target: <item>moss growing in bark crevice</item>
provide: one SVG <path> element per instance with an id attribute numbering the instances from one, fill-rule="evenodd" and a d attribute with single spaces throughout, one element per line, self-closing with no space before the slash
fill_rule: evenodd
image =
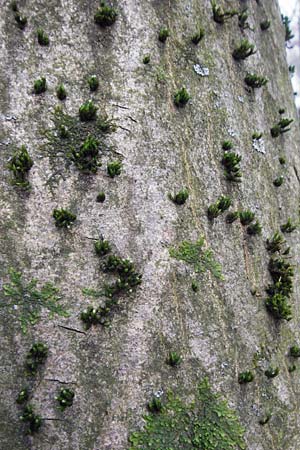
<path id="1" fill-rule="evenodd" d="M 81 171 L 88 174 L 95 173 L 100 165 L 100 159 L 102 155 L 106 155 L 110 153 L 115 153 L 114 148 L 107 144 L 107 135 L 115 131 L 117 127 L 113 119 L 109 118 L 105 113 L 98 116 L 96 120 L 92 121 L 83 122 L 76 116 L 72 116 L 64 112 L 61 107 L 56 107 L 52 115 L 53 126 L 44 132 L 46 142 L 42 148 L 42 154 L 48 156 L 53 167 L 53 173 L 47 182 L 50 186 L 64 176 L 64 171 L 70 168 L 73 163 Z M 97 151 L 97 155 L 93 155 L 89 145 L 85 144 L 91 135 L 96 143 L 98 141 Z"/>
<path id="2" fill-rule="evenodd" d="M 117 276 L 116 282 L 104 284 L 103 288 L 98 291 L 90 289 L 84 289 L 84 293 L 89 296 L 96 298 L 102 297 L 106 298 L 102 305 L 96 306 L 89 306 L 80 314 L 80 318 L 84 324 L 85 328 L 88 329 L 93 325 L 100 324 L 104 326 L 108 326 L 114 313 L 119 308 L 119 296 L 131 293 L 142 281 L 142 275 L 136 271 L 135 266 L 129 259 L 120 258 L 119 256 L 111 254 L 107 255 L 111 250 L 111 246 L 108 241 L 106 241 L 101 238 L 95 242 L 94 247 L 96 252 L 102 259 L 101 267 L 103 272 Z"/>

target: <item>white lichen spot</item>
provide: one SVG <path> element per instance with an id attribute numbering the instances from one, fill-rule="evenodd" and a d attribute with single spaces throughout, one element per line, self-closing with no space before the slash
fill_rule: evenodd
<path id="1" fill-rule="evenodd" d="M 156 392 L 154 394 L 155 397 L 158 398 L 162 397 L 164 393 L 163 389 L 161 389 Z"/>
<path id="2" fill-rule="evenodd" d="M 265 145 L 263 139 L 259 138 L 261 139 L 253 139 L 252 144 L 252 148 L 256 151 L 260 153 L 264 154 L 266 153 L 265 149 Z"/>
<path id="3" fill-rule="evenodd" d="M 209 76 L 209 69 L 199 64 L 195 64 L 193 67 L 195 72 L 199 75 L 203 77 L 205 76 Z"/>
<path id="4" fill-rule="evenodd" d="M 5 120 L 8 121 L 15 121 L 18 119 L 14 116 L 5 116 Z"/>
<path id="5" fill-rule="evenodd" d="M 10 145 L 11 142 L 8 138 L 8 140 L 1 142 L 0 141 L 0 145 Z"/>
<path id="6" fill-rule="evenodd" d="M 244 103 L 244 98 L 242 96 L 238 96 L 238 99 L 240 103 Z"/>
<path id="7" fill-rule="evenodd" d="M 235 137 L 236 136 L 236 132 L 233 130 L 232 129 L 228 129 L 227 131 L 228 133 L 231 137 Z"/>

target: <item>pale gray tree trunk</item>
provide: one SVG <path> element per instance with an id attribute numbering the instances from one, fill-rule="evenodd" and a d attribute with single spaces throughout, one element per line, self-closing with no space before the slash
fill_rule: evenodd
<path id="1" fill-rule="evenodd" d="M 248 7 L 251 30 L 240 30 L 236 16 L 222 26 L 213 21 L 209 0 L 126 0 L 114 3 L 119 13 L 115 24 L 107 29 L 97 26 L 92 19 L 99 3 L 82 0 L 28 0 L 20 2 L 19 8 L 28 18 L 28 25 L 23 31 L 18 28 L 8 1 L 2 0 L 1 5 L 1 214 L 1 284 L 8 284 L 8 268 L 19 270 L 26 281 L 53 282 L 60 290 L 64 307 L 69 310 L 71 316 L 50 318 L 44 310 L 41 320 L 22 335 L 17 319 L 5 308 L 1 308 L 1 448 L 8 450 L 123 450 L 128 448 L 128 435 L 142 426 L 147 403 L 155 391 L 173 389 L 191 400 L 197 381 L 207 375 L 215 391 L 220 392 L 236 411 L 244 428 L 247 447 L 252 450 L 299 450 L 299 366 L 293 375 L 288 372 L 288 348 L 299 341 L 299 231 L 287 236 L 292 262 L 296 267 L 292 302 L 293 320 L 277 323 L 265 309 L 266 286 L 271 282 L 265 241 L 290 217 L 297 223 L 299 216 L 299 132 L 285 52 L 284 32 L 277 0 L 232 2 L 231 7 Z M 66 169 L 64 158 L 49 158 L 44 131 L 52 126 L 51 117 L 55 106 L 61 104 L 54 91 L 60 82 L 65 84 L 68 94 L 62 109 L 76 118 L 80 104 L 92 97 L 101 112 L 116 120 L 118 129 L 104 138 L 109 149 L 101 158 L 102 166 L 95 175 L 82 175 L 73 164 Z M 115 254 L 132 260 L 143 278 L 141 285 L 122 297 L 108 328 L 97 325 L 85 331 L 79 314 L 89 305 L 98 305 L 100 301 L 83 295 L 82 288 L 100 289 L 108 277 L 101 270 L 93 245 L 100 233 L 111 242 Z M 27 352 L 38 339 L 50 347 L 47 361 L 33 383 L 31 401 L 42 418 L 61 419 L 44 421 L 39 432 L 30 437 L 26 436 L 15 399 L 26 382 L 24 363 Z M 184 240 L 196 241 L 201 235 L 221 266 L 224 280 L 218 280 L 209 271 L 197 276 L 190 266 L 171 257 L 168 249 Z M 207 219 L 207 208 L 222 195 L 231 196 L 234 210 L 251 209 L 262 224 L 262 236 L 248 236 L 239 221 L 227 225 L 224 213 L 212 223 Z M 28 176 L 32 189 L 26 195 L 10 183 L 11 175 L 6 165 L 15 147 L 26 146 L 35 163 Z M 242 183 L 226 181 L 221 163 L 223 140 L 231 140 L 241 157 Z M 56 228 L 52 216 L 53 208 L 68 208 L 77 214 L 77 221 L 69 231 Z M 55 398 L 61 386 L 64 381 L 75 390 L 74 404 L 62 414 L 57 409 Z M 244 36 L 256 45 L 257 52 L 243 62 L 233 60 L 232 51 Z M 284 117 L 295 118 L 290 131 L 275 139 L 270 136 L 270 128 L 280 120 L 279 108 L 285 108 Z M 247 72 L 255 72 L 269 78 L 268 84 L 260 89 L 246 91 L 244 79 Z M 184 108 L 177 108 L 173 101 L 174 93 L 184 85 L 192 98 Z M 164 362 L 170 349 L 176 349 L 183 357 L 182 364 L 173 372 Z M 106 174 L 106 162 L 121 158 L 123 165 L 122 174 L 112 179 Z M 187 188 L 190 196 L 184 206 L 175 205 L 167 196 Z M 33 81 L 42 76 L 47 77 L 48 91 L 41 95 L 33 95 Z M 256 371 L 255 380 L 246 386 L 238 384 L 238 373 L 250 369 Z M 50 37 L 50 47 L 38 46 L 35 30 L 43 27 Z M 189 41 L 200 23 L 205 30 L 205 38 L 196 46 Z M 97 93 L 90 93 L 86 80 L 93 73 L 99 77 L 100 84 Z M 281 368 L 278 377 L 270 381 L 262 372 L 271 364 Z M 164 26 L 171 30 L 165 45 L 158 41 L 158 30 Z M 263 427 L 257 421 L 266 410 L 272 410 L 271 422 Z M 258 146 L 253 144 L 252 134 L 255 130 L 265 133 Z M 202 76 L 193 69 L 196 63 L 209 70 L 209 76 Z M 283 173 L 285 181 L 281 187 L 274 187 L 273 180 Z M 105 203 L 96 203 L 96 195 L 102 189 L 106 194 Z M 262 32 L 259 25 L 265 19 L 272 21 L 269 30 Z M 286 169 L 278 163 L 278 155 L 286 156 Z M 197 294 L 190 288 L 193 279 L 200 285 Z M 149 53 L 152 61 L 146 66 L 141 60 Z M 255 368 L 255 352 L 259 352 L 258 368 Z M 8 301 L 1 291 L 1 303 Z"/>

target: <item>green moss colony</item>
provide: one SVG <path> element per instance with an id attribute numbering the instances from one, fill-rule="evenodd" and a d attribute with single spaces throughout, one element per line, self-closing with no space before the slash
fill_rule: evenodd
<path id="1" fill-rule="evenodd" d="M 160 449 L 165 450 L 194 450 L 198 449 L 213 450 L 242 450 L 246 449 L 245 443 L 243 437 L 244 431 L 239 423 L 236 414 L 228 406 L 226 402 L 220 399 L 219 395 L 213 393 L 207 379 L 203 379 L 198 385 L 195 397 L 195 401 L 189 404 L 184 402 L 173 393 L 169 392 L 165 402 L 160 398 L 154 397 L 148 404 L 148 409 L 150 414 L 144 417 L 146 422 L 143 430 L 131 434 L 130 439 L 131 446 L 129 450 L 156 450 Z"/>

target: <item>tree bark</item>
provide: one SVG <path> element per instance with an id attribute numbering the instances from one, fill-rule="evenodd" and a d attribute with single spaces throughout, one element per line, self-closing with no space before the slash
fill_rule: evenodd
<path id="1" fill-rule="evenodd" d="M 47 2 L 27 0 L 19 5 L 20 12 L 29 18 L 24 30 L 19 29 L 8 1 L 2 1 L 1 28 L 1 168 L 1 286 L 9 284 L 8 270 L 12 267 L 21 272 L 24 283 L 37 278 L 39 290 L 45 282 L 51 282 L 60 289 L 61 303 L 70 315 L 51 319 L 44 308 L 40 320 L 23 334 L 16 316 L 5 307 L 8 297 L 1 291 L 1 380 L 2 387 L 1 438 L 3 449 L 78 450 L 123 450 L 129 448 L 128 435 L 142 427 L 147 404 L 155 392 L 171 390 L 188 400 L 192 400 L 197 382 L 207 375 L 214 390 L 226 398 L 244 426 L 247 448 L 251 450 L 297 450 L 299 446 L 299 369 L 289 374 L 289 347 L 299 343 L 299 231 L 284 235 L 291 249 L 289 261 L 295 268 L 291 321 L 276 321 L 265 308 L 266 288 L 271 282 L 268 266 L 270 255 L 266 249 L 266 242 L 290 216 L 293 222 L 299 222 L 299 130 L 285 53 L 284 30 L 277 1 L 232 2 L 232 8 L 248 8 L 250 29 L 241 30 L 236 15 L 221 26 L 214 21 L 210 1 L 127 0 L 114 4 L 119 15 L 111 27 L 101 27 L 93 21 L 98 2 L 51 0 Z M 68 157 L 65 147 L 51 144 L 54 110 L 57 105 L 76 121 L 79 107 L 90 98 L 98 108 L 98 116 L 106 114 L 117 124 L 116 131 L 100 136 L 101 165 L 96 174 L 84 175 Z M 106 300 L 84 296 L 82 288 L 100 289 L 114 277 L 104 272 L 93 242 L 100 236 L 109 241 L 114 254 L 131 260 L 142 277 L 142 283 L 119 297 L 108 327 L 97 324 L 86 330 L 79 315 L 90 305 L 97 306 Z M 201 237 L 222 267 L 223 280 L 217 279 L 209 270 L 196 274 L 192 266 L 171 256 L 170 248 L 177 248 L 182 241 L 195 241 Z M 207 216 L 207 208 L 224 194 L 232 199 L 231 211 L 252 210 L 262 226 L 262 235 L 250 236 L 238 220 L 231 224 L 226 223 L 224 213 L 211 222 Z M 29 173 L 30 191 L 25 192 L 11 183 L 12 174 L 7 165 L 15 148 L 24 145 L 35 163 Z M 39 432 L 29 437 L 20 417 L 22 409 L 14 400 L 27 383 L 30 387 L 30 402 L 42 418 L 58 420 L 43 420 Z M 222 141 L 232 140 L 236 152 L 241 156 L 242 182 L 229 182 L 224 175 Z M 45 364 L 30 381 L 23 371 L 28 350 L 37 340 L 46 343 L 50 350 Z M 56 228 L 52 215 L 54 208 L 67 208 L 77 215 L 77 220 L 69 230 Z M 65 384 L 75 390 L 74 404 L 63 413 L 58 410 L 55 398 Z M 243 37 L 255 44 L 256 54 L 237 62 L 231 54 Z M 260 89 L 247 88 L 243 80 L 248 72 L 261 74 L 270 81 Z M 289 132 L 273 139 L 269 131 L 283 117 L 295 119 Z M 174 94 L 184 86 L 191 98 L 183 108 L 175 107 Z M 174 349 L 182 356 L 182 363 L 174 370 L 165 363 L 167 354 Z M 107 175 L 106 164 L 119 159 L 123 166 L 120 175 L 112 179 Z M 47 78 L 48 91 L 40 95 L 33 94 L 33 82 L 43 76 Z M 190 196 L 184 205 L 176 205 L 168 196 L 186 188 Z M 254 381 L 244 386 L 238 383 L 238 374 L 251 369 L 255 374 Z M 39 46 L 36 36 L 36 28 L 43 28 L 49 36 L 50 46 Z M 196 46 L 190 40 L 200 24 L 205 30 L 205 37 Z M 67 97 L 64 103 L 57 99 L 55 91 L 59 83 L 66 85 Z M 279 375 L 272 381 L 263 374 L 270 365 L 280 367 Z M 99 78 L 99 90 L 90 93 L 87 79 L 94 74 Z M 158 41 L 158 33 L 163 26 L 171 31 L 165 43 Z M 267 410 L 273 412 L 270 422 L 262 427 L 258 421 Z M 272 21 L 269 29 L 262 32 L 259 23 L 266 19 Z M 81 145 L 80 133 L 84 124 L 77 122 L 77 146 Z M 107 194 L 104 203 L 95 202 L 100 190 Z M 275 187 L 272 182 L 283 174 L 283 186 Z M 253 132 L 264 132 L 259 142 L 252 139 Z M 191 290 L 193 280 L 199 285 L 198 293 Z M 150 64 L 143 64 L 143 57 L 150 54 Z M 279 165 L 279 156 L 286 157 L 286 165 Z"/>

